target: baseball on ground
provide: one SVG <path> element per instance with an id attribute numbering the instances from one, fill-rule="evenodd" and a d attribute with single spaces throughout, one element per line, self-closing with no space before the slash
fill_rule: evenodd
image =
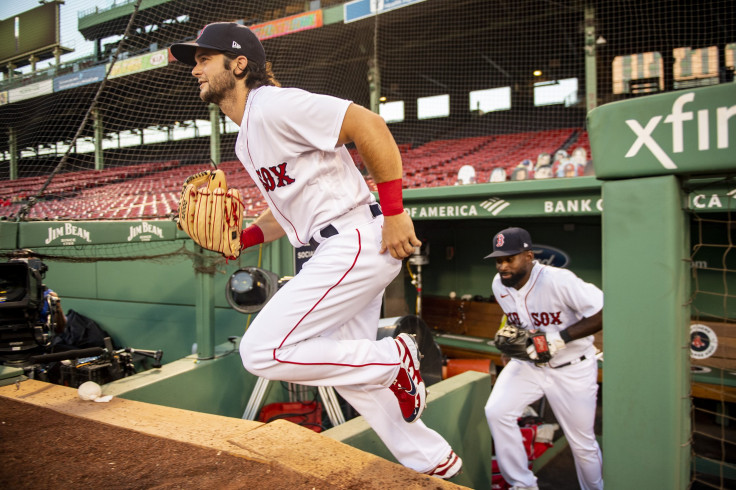
<path id="1" fill-rule="evenodd" d="M 102 390 L 99 384 L 93 381 L 88 381 L 81 384 L 78 389 L 78 395 L 80 399 L 85 400 L 94 400 L 98 398 L 102 395 Z"/>

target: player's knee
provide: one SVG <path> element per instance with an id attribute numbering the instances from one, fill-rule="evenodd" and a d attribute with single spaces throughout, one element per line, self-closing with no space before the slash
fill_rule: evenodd
<path id="1" fill-rule="evenodd" d="M 243 365 L 247 371 L 255 376 L 261 377 L 265 377 L 263 371 L 258 367 L 258 363 L 254 362 L 251 357 L 247 357 L 241 356 Z"/>
<path id="2" fill-rule="evenodd" d="M 516 422 L 515 418 L 509 413 L 508 409 L 499 405 L 489 401 L 484 408 L 487 421 L 490 425 L 507 424 L 515 424 Z"/>
<path id="3" fill-rule="evenodd" d="M 575 460 L 584 465 L 587 464 L 600 464 L 601 455 L 598 446 L 575 447 L 572 445 L 570 445 L 573 456 Z"/>
<path id="4" fill-rule="evenodd" d="M 240 345 L 240 355 L 244 368 L 249 372 L 254 375 L 262 377 L 268 377 L 264 375 L 270 364 L 268 358 L 268 354 L 256 344 L 249 343 L 245 337 L 243 338 Z"/>
<path id="5" fill-rule="evenodd" d="M 498 410 L 495 405 L 488 403 L 484 408 L 485 414 L 487 419 L 489 423 L 496 422 L 502 413 Z"/>
<path id="6" fill-rule="evenodd" d="M 270 379 L 268 375 L 269 367 L 269 363 L 259 360 L 256 356 L 248 355 L 249 354 L 243 355 L 241 350 L 241 357 L 244 368 L 250 373 L 256 376 L 265 378 Z"/>

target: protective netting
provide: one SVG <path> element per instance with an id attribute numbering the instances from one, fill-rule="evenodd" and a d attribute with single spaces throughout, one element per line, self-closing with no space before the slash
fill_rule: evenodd
<path id="1" fill-rule="evenodd" d="M 177 193 L 184 177 L 208 167 L 210 158 L 237 166 L 233 149 L 235 125 L 201 101 L 189 68 L 169 57 L 166 48 L 173 42 L 194 39 L 202 26 L 213 21 L 237 21 L 250 26 L 260 35 L 281 84 L 346 98 L 378 111 L 387 119 L 404 156 L 406 187 L 427 187 L 496 180 L 574 176 L 592 172 L 584 115 L 594 106 L 655 91 L 722 82 L 732 78 L 734 62 L 734 15 L 730 0 L 695 2 L 568 1 L 521 0 L 513 2 L 463 1 L 298 1 L 294 0 L 210 1 L 70 0 L 61 5 L 61 44 L 79 50 L 38 66 L 34 73 L 23 59 L 13 61 L 19 68 L 13 73 L 7 65 L 0 87 L 1 216 L 11 220 L 96 219 L 154 219 L 175 214 Z M 266 205 L 246 176 L 239 187 L 248 200 L 246 214 L 257 215 Z M 67 38 L 69 32 L 82 34 L 97 47 L 89 54 Z M 76 26 L 64 15 L 71 9 L 76 15 Z M 213 121 L 221 136 L 213 140 Z M 21 36 L 34 27 L 22 25 Z"/>
<path id="2" fill-rule="evenodd" d="M 180 186 L 186 177 L 209 167 L 212 159 L 227 173 L 229 186 L 239 188 L 246 199 L 246 215 L 255 217 L 266 205 L 235 159 L 234 146 L 237 128 L 219 112 L 201 101 L 190 68 L 170 58 L 167 48 L 172 43 L 194 39 L 203 25 L 215 21 L 236 21 L 252 27 L 261 38 L 280 84 L 347 98 L 383 114 L 404 156 L 405 187 L 430 187 L 510 179 L 564 177 L 592 173 L 585 114 L 595 106 L 657 92 L 732 82 L 736 55 L 736 16 L 732 0 L 708 0 L 699 2 L 608 0 L 498 0 L 360 0 L 344 3 L 338 0 L 154 0 L 66 0 L 61 9 L 61 46 L 78 50 L 32 68 L 27 57 L 3 61 L 0 93 L 0 219 L 12 221 L 49 220 L 123 220 L 168 219 L 175 217 Z M 736 472 L 733 404 L 736 400 L 736 314 L 732 289 L 734 228 L 731 213 L 693 213 L 693 325 L 693 344 L 701 357 L 693 361 L 695 484 L 726 488 Z M 39 257 L 55 261 L 183 260 L 190 252 L 177 243 L 115 244 L 45 250 Z M 719 200 L 727 210 L 734 204 L 730 190 L 704 193 L 704 200 Z M 69 36 L 79 32 L 96 47 L 89 52 Z M 47 27 L 20 25 L 20 35 Z M 714 353 L 710 351 L 709 330 L 719 341 Z M 220 259 L 211 259 L 202 268 L 220 267 Z M 355 152 L 356 165 L 364 168 Z"/>
<path id="3" fill-rule="evenodd" d="M 691 193 L 691 245 L 692 291 L 690 336 L 692 403 L 693 488 L 731 488 L 736 480 L 736 415 L 734 408 L 736 401 L 736 292 L 733 287 L 736 276 L 736 241 L 733 210 L 735 205 L 736 183 L 731 177 L 693 186 Z"/>

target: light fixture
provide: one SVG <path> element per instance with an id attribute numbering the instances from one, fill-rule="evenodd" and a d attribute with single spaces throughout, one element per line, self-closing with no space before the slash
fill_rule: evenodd
<path id="1" fill-rule="evenodd" d="M 534 70 L 533 73 L 534 76 L 537 77 L 541 76 L 542 75 L 542 71 L 540 70 Z"/>
<path id="2" fill-rule="evenodd" d="M 387 98 L 385 96 L 381 96 L 379 99 L 380 102 L 386 102 Z"/>
<path id="3" fill-rule="evenodd" d="M 275 293 L 278 289 L 279 285 L 279 278 L 275 273 L 256 267 L 246 267 L 237 270 L 231 276 L 227 282 L 226 287 L 226 298 L 229 304 L 237 311 L 248 314 L 260 311 Z"/>

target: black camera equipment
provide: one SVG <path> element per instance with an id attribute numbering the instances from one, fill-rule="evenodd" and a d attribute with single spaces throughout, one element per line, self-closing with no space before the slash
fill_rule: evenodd
<path id="1" fill-rule="evenodd" d="M 50 370 L 46 367 L 58 364 L 59 370 L 58 379 L 42 379 L 75 388 L 87 381 L 93 381 L 99 384 L 105 384 L 137 373 L 136 363 L 145 357 L 153 359 L 153 368 L 160 368 L 163 354 L 162 350 L 147 350 L 128 348 L 114 350 L 111 339 L 106 336 L 104 348 L 100 347 L 73 350 L 32 356 L 30 360 L 34 368 L 33 372 L 36 376 L 56 378 L 56 376 L 49 376 Z"/>
<path id="2" fill-rule="evenodd" d="M 0 263 L 0 365 L 22 368 L 28 378 L 75 387 L 86 381 L 93 381 L 104 384 L 136 373 L 136 364 L 146 365 L 145 357 L 153 359 L 153 368 L 160 368 L 163 351 L 126 348 L 115 350 L 109 337 L 104 338 L 104 347 L 100 346 L 86 348 L 55 351 L 60 346 L 54 346 L 57 312 L 60 307 L 54 295 L 45 293 L 48 289 L 42 282 L 48 267 L 39 259 L 30 257 L 12 258 L 8 263 Z"/>
<path id="3" fill-rule="evenodd" d="M 13 259 L 9 262 L 0 264 L 0 363 L 21 364 L 31 355 L 42 352 L 49 346 L 55 332 L 55 309 L 58 305 L 49 303 L 53 298 L 44 299 L 45 287 L 42 282 L 48 267 L 38 259 L 30 258 L 28 259 Z M 48 306 L 49 314 L 42 317 L 45 302 Z"/>

